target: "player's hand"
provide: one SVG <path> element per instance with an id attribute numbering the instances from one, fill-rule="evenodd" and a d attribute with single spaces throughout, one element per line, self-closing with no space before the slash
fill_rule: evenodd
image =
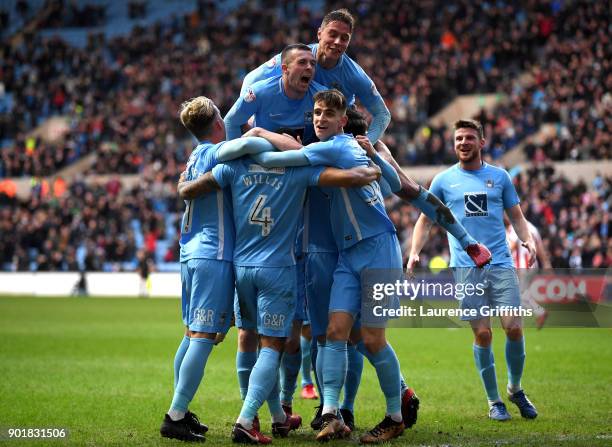
<path id="1" fill-rule="evenodd" d="M 186 181 L 187 173 L 188 172 L 184 171 L 180 174 L 179 179 L 179 183 L 185 182 Z"/>
<path id="2" fill-rule="evenodd" d="M 290 134 L 286 133 L 282 133 L 283 136 L 290 138 L 294 140 L 298 143 L 303 146 L 301 139 L 299 135 L 294 136 Z M 290 149 L 288 150 L 292 150 L 294 149 Z"/>
<path id="3" fill-rule="evenodd" d="M 365 150 L 367 154 L 370 158 L 374 157 L 377 153 L 373 146 L 369 140 L 366 136 L 359 135 L 355 137 L 359 145 Z"/>
<path id="4" fill-rule="evenodd" d="M 352 168 L 358 175 L 354 182 L 354 186 L 358 187 L 367 185 L 375 181 L 379 180 L 381 175 L 381 171 L 379 167 L 375 165 L 371 166 L 361 166 Z"/>
<path id="5" fill-rule="evenodd" d="M 530 267 L 535 263 L 536 259 L 536 252 L 535 243 L 531 239 L 529 240 L 524 242 L 523 241 L 521 245 L 529 251 L 529 255 L 528 266 Z"/>
<path id="6" fill-rule="evenodd" d="M 406 272 L 409 278 L 412 279 L 415 277 L 415 268 L 419 266 L 420 264 L 420 258 L 418 254 L 410 254 L 409 258 L 407 263 Z"/>
<path id="7" fill-rule="evenodd" d="M 256 137 L 260 136 L 261 127 L 253 127 L 242 135 L 242 137 Z"/>

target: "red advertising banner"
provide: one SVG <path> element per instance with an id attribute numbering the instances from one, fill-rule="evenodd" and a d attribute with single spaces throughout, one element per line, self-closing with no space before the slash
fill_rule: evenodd
<path id="1" fill-rule="evenodd" d="M 540 274 L 536 274 L 530 278 L 528 289 L 532 297 L 537 301 L 543 303 L 572 303 L 578 301 L 587 301 L 597 303 L 604 301 L 606 299 L 605 294 L 607 288 L 608 276 L 604 275 L 575 274 L 569 275 Z"/>

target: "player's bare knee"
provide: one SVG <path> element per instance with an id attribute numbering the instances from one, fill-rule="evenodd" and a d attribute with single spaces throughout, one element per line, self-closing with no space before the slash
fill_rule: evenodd
<path id="1" fill-rule="evenodd" d="M 350 331 L 350 326 L 348 329 L 343 319 L 338 319 L 330 318 L 330 322 L 329 322 L 326 335 L 326 339 L 330 341 L 344 341 L 348 340 L 349 335 Z"/>
<path id="2" fill-rule="evenodd" d="M 300 351 L 300 341 L 298 337 L 297 341 L 295 338 L 291 337 L 286 340 L 284 348 L 284 352 L 288 353 L 289 354 L 294 354 Z"/>
<path id="3" fill-rule="evenodd" d="M 372 338 L 364 337 L 363 339 L 364 345 L 368 352 L 372 354 L 376 354 L 382 350 L 387 345 L 386 340 L 378 338 Z"/>
<path id="4" fill-rule="evenodd" d="M 190 337 L 193 338 L 207 339 L 214 340 L 216 337 L 216 333 L 201 332 L 191 331 L 190 333 Z"/>
<path id="5" fill-rule="evenodd" d="M 349 338 L 348 337 L 347 331 L 343 328 L 338 326 L 332 326 L 330 325 L 327 330 L 326 339 L 330 341 L 345 341 Z"/>
<path id="6" fill-rule="evenodd" d="M 238 329 L 238 347 L 241 352 L 255 352 L 257 349 L 259 340 L 257 334 L 254 330 Z"/>
<path id="7" fill-rule="evenodd" d="M 384 331 L 376 330 L 368 330 L 364 328 L 361 333 L 362 338 L 364 345 L 369 353 L 375 354 L 382 350 L 387 344 L 387 343 Z"/>
<path id="8" fill-rule="evenodd" d="M 517 326 L 513 326 L 505 329 L 506 335 L 510 340 L 515 341 L 521 340 L 523 337 L 523 332 L 521 327 Z"/>
<path id="9" fill-rule="evenodd" d="M 478 346 L 487 347 L 491 345 L 492 341 L 492 332 L 491 328 L 478 328 L 474 329 L 475 341 Z"/>
<path id="10" fill-rule="evenodd" d="M 282 353 L 284 349 L 286 338 L 265 336 L 261 336 L 261 342 L 262 348 L 270 348 L 280 353 Z"/>
<path id="11" fill-rule="evenodd" d="M 326 336 L 328 341 L 347 341 L 353 324 L 353 318 L 350 313 L 342 312 L 334 312 L 329 314 L 329 321 Z"/>

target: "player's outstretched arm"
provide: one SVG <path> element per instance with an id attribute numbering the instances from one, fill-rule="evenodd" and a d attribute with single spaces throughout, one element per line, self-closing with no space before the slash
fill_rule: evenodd
<path id="1" fill-rule="evenodd" d="M 536 257 L 536 248 L 535 243 L 532 237 L 526 220 L 521 209 L 520 204 L 517 204 L 506 210 L 508 216 L 517 235 L 522 242 L 523 246 L 528 249 L 530 256 L 529 255 L 528 265 L 531 266 L 535 263 Z"/>
<path id="2" fill-rule="evenodd" d="M 304 146 L 299 141 L 290 136 L 274 132 L 258 127 L 254 127 L 244 134 L 243 137 L 260 137 L 265 139 L 273 145 L 278 151 L 294 150 L 300 149 Z"/>
<path id="3" fill-rule="evenodd" d="M 222 162 L 223 162 L 235 159 L 245 155 L 252 155 L 268 151 L 274 151 L 275 147 L 269 142 L 266 139 L 257 137 L 248 137 L 244 138 L 239 138 L 226 142 L 222 145 L 220 147 L 217 153 L 217 159 Z"/>
<path id="4" fill-rule="evenodd" d="M 179 181 L 177 189 L 180 198 L 186 200 L 191 200 L 213 191 L 221 189 L 210 171 L 191 181 L 184 180 Z"/>
<path id="5" fill-rule="evenodd" d="M 290 167 L 307 166 L 310 164 L 308 158 L 300 151 L 289 151 L 285 152 L 265 152 L 254 155 L 252 158 L 260 165 L 267 168 L 280 167 Z"/>
<path id="6" fill-rule="evenodd" d="M 411 249 L 409 259 L 407 265 L 407 271 L 412 277 L 414 274 L 414 270 L 420 262 L 420 258 L 419 256 L 422 249 L 428 239 L 430 230 L 433 225 L 433 221 L 426 216 L 425 214 L 421 213 L 414 228 L 411 243 Z"/>
<path id="7" fill-rule="evenodd" d="M 374 162 L 381 168 L 382 176 L 389 186 L 392 192 L 398 192 L 401 188 L 401 182 L 398 174 L 391 164 L 390 164 L 382 158 L 378 154 L 367 137 L 363 136 L 355 136 L 356 139 L 360 145 L 368 154 Z"/>
<path id="8" fill-rule="evenodd" d="M 403 171 L 392 155 L 390 149 L 380 140 L 373 145 L 379 155 L 394 168 L 400 178 L 401 186 L 400 190 L 394 193 L 399 197 L 407 201 L 410 201 L 417 197 L 420 191 L 420 185 L 417 183 Z"/>
<path id="9" fill-rule="evenodd" d="M 381 175 L 381 170 L 375 166 L 367 167 L 363 166 L 347 169 L 340 169 L 328 167 L 320 174 L 318 184 L 319 186 L 338 187 L 361 187 L 379 179 Z"/>

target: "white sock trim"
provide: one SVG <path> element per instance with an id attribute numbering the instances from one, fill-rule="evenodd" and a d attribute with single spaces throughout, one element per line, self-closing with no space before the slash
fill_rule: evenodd
<path id="1" fill-rule="evenodd" d="M 251 420 L 245 419 L 247 418 L 237 417 L 239 418 L 235 421 L 243 427 L 248 430 L 251 430 L 253 426 L 253 422 L 252 418 Z"/>
<path id="2" fill-rule="evenodd" d="M 401 412 L 401 411 L 399 412 L 388 414 L 394 422 L 402 422 L 403 418 Z"/>
<path id="3" fill-rule="evenodd" d="M 171 420 L 176 421 L 183 419 L 185 416 L 186 412 L 177 410 L 171 408 L 167 413 Z"/>
<path id="4" fill-rule="evenodd" d="M 323 410 L 322 411 L 322 415 L 329 414 L 337 415 L 338 409 L 337 407 L 329 406 L 324 404 Z"/>

